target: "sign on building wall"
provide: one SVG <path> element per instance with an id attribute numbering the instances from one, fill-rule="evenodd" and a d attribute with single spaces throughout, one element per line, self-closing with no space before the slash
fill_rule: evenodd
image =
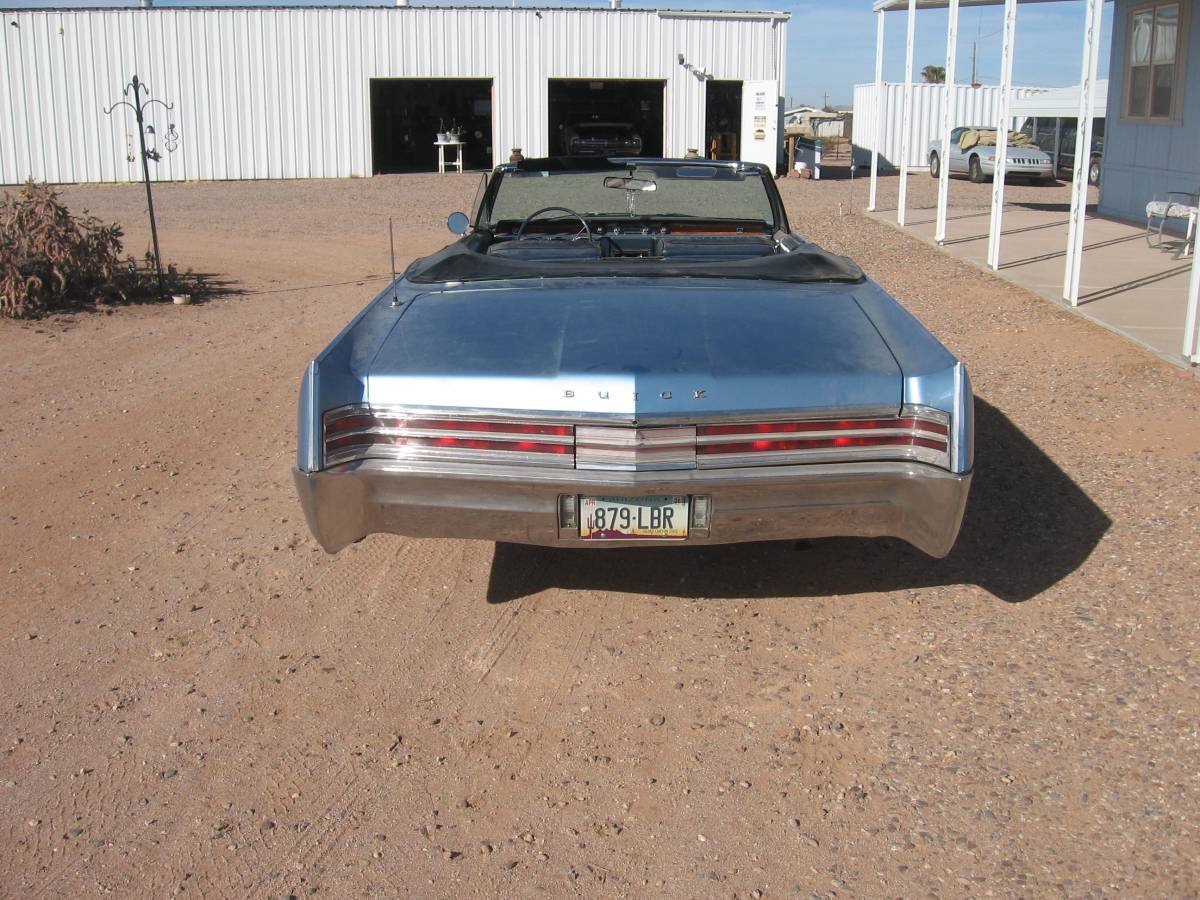
<path id="1" fill-rule="evenodd" d="M 759 163 L 775 168 L 780 154 L 779 134 L 780 103 L 777 82 L 753 80 L 743 82 L 742 111 L 741 156 L 745 161 Z"/>

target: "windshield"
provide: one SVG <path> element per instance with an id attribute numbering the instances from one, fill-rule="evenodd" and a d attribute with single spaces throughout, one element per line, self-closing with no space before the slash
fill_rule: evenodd
<path id="1" fill-rule="evenodd" d="M 759 169 L 739 170 L 728 166 L 665 163 L 661 164 L 602 165 L 593 171 L 550 171 L 502 170 L 487 214 L 486 225 L 493 228 L 503 222 L 519 222 L 537 210 L 547 207 L 565 207 L 586 217 L 686 219 L 759 223 L 770 233 L 780 227 L 766 180 Z M 613 183 L 615 174 L 653 183 L 653 190 L 631 190 L 604 185 L 607 177 Z"/>

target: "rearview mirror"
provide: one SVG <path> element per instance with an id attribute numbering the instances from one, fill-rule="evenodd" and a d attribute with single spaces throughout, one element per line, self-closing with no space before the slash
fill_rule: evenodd
<path id="1" fill-rule="evenodd" d="M 604 177 L 604 184 L 605 188 L 621 189 L 629 191 L 650 191 L 652 192 L 657 190 L 657 184 L 654 180 L 640 178 L 617 176 Z"/>
<path id="2" fill-rule="evenodd" d="M 462 212 L 453 212 L 448 216 L 447 223 L 448 228 L 454 235 L 461 235 L 465 233 L 470 226 L 470 221 L 467 215 Z"/>

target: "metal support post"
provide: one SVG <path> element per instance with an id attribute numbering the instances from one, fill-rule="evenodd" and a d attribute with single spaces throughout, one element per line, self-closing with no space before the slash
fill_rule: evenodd
<path id="1" fill-rule="evenodd" d="M 1086 9 L 1078 123 L 1075 145 L 1071 204 L 1064 278 L 1063 297 L 1073 307 L 1078 305 L 1081 275 L 1093 123 L 1094 104 L 1099 63 L 1103 0 L 1085 0 Z"/>
<path id="2" fill-rule="evenodd" d="M 1200 364 L 1200 347 L 1198 343 L 1197 327 L 1198 309 L 1200 305 L 1200 255 L 1193 247 L 1192 258 L 1192 267 L 1189 281 L 1183 350 L 1183 356 L 1194 365 Z"/>
<path id="3" fill-rule="evenodd" d="M 948 209 L 950 135 L 952 130 L 956 96 L 955 74 L 957 47 L 957 37 L 959 10 L 959 0 L 949 0 L 945 78 L 941 130 L 941 139 L 939 147 L 939 178 L 935 236 L 935 241 L 940 245 L 946 240 L 947 213 Z"/>
<path id="4" fill-rule="evenodd" d="M 907 183 L 912 111 L 913 70 L 917 0 L 908 0 L 907 16 L 906 57 L 905 78 L 903 100 L 901 152 L 898 195 L 897 224 L 903 228 L 906 222 Z"/>
<path id="5" fill-rule="evenodd" d="M 1001 63 L 1001 77 L 991 209 L 988 254 L 988 265 L 994 270 L 998 270 L 1000 263 L 1000 240 L 1002 228 L 1003 198 L 1007 163 L 1008 133 L 1011 123 L 1011 105 L 1013 58 L 1017 9 L 1017 0 L 1005 0 L 1003 36 Z"/>
<path id="6" fill-rule="evenodd" d="M 875 126 L 871 162 L 871 168 L 868 211 L 875 211 L 877 204 L 878 165 L 885 124 L 885 113 L 886 101 L 883 77 L 884 40 L 885 14 L 882 10 L 876 13 L 877 23 L 875 72 Z"/>

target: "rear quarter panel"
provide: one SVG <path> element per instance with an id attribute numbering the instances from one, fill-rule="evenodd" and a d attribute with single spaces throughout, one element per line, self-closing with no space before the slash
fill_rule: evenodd
<path id="1" fill-rule="evenodd" d="M 390 285 L 356 315 L 315 359 L 307 366 L 302 380 L 298 408 L 298 450 L 297 465 L 301 470 L 312 471 L 320 468 L 320 442 L 321 411 L 349 404 L 368 402 L 368 375 L 371 363 L 415 292 L 401 288 L 402 283 L 398 280 L 395 292 Z M 397 301 L 398 308 L 393 306 L 393 298 Z"/>
<path id="2" fill-rule="evenodd" d="M 918 404 L 945 411 L 952 416 L 952 469 L 958 473 L 970 472 L 973 464 L 973 398 L 968 374 L 964 365 L 953 356 L 921 322 L 885 291 L 872 281 L 868 281 L 855 293 L 856 300 L 889 346 L 902 372 L 902 395 L 904 404 Z"/>

